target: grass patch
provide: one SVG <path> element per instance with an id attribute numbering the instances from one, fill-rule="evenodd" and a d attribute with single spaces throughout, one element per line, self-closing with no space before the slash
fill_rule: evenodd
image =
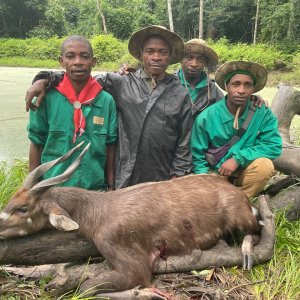
<path id="1" fill-rule="evenodd" d="M 18 67 L 45 68 L 55 69 L 60 67 L 60 65 L 58 61 L 52 60 L 41 60 L 28 58 L 22 57 L 9 57 L 3 58 L 5 57 L 0 57 L 0 65 L 3 66 Z"/>
<path id="2" fill-rule="evenodd" d="M 28 173 L 28 161 L 26 160 L 16 160 L 12 166 L 7 166 L 9 165 L 5 162 L 1 162 L 0 165 L 0 209 L 2 209 L 15 192 L 21 185 L 22 184 L 24 179 Z"/>

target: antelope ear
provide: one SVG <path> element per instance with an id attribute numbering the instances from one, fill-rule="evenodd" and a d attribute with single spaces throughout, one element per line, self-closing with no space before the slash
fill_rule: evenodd
<path id="1" fill-rule="evenodd" d="M 70 218 L 66 216 L 59 214 L 50 213 L 49 218 L 50 223 L 57 229 L 60 230 L 66 231 L 70 231 L 78 229 L 79 227 L 78 223 L 77 223 Z"/>

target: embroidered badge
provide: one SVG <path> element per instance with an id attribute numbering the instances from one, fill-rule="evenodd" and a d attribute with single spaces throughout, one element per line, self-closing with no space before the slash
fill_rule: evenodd
<path id="1" fill-rule="evenodd" d="M 103 125 L 104 123 L 104 118 L 103 117 L 95 116 L 93 118 L 93 122 L 94 124 Z"/>

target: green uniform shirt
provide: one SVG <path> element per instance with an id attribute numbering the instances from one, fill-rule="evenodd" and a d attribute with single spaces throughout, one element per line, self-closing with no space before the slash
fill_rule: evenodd
<path id="1" fill-rule="evenodd" d="M 68 181 L 62 184 L 64 186 L 75 186 L 92 190 L 104 190 L 106 187 L 105 170 L 106 156 L 106 145 L 115 143 L 117 138 L 117 116 L 115 103 L 113 97 L 105 91 L 101 91 L 90 105 L 83 105 L 82 109 L 86 122 L 85 132 L 80 137 L 77 133 L 76 143 L 72 142 L 74 131 L 73 115 L 74 109 L 72 104 L 61 94 L 56 89 L 52 89 L 46 95 L 45 99 L 36 111 L 30 111 L 30 118 L 28 126 L 28 136 L 32 143 L 44 146 L 41 158 L 41 164 L 55 159 L 63 155 L 76 145 L 85 140 L 85 142 L 81 149 L 90 142 L 91 146 L 85 155 L 80 165 Z M 80 151 L 77 151 L 65 162 L 54 167 L 43 175 L 43 179 L 50 178 L 62 174 L 67 167 L 78 157 Z"/>
<path id="2" fill-rule="evenodd" d="M 193 102 L 196 100 L 199 94 L 201 89 L 207 85 L 207 76 L 205 72 L 202 72 L 201 75 L 200 80 L 194 88 L 191 88 L 190 84 L 188 81 L 184 80 L 183 73 L 182 69 L 180 69 L 178 73 L 181 84 L 184 86 L 186 85 L 188 89 L 190 96 Z"/>
<path id="3" fill-rule="evenodd" d="M 191 147 L 193 159 L 193 171 L 196 173 L 208 173 L 209 168 L 217 171 L 220 166 L 229 158 L 233 158 L 241 168 L 245 168 L 254 160 L 262 157 L 271 159 L 275 159 L 281 154 L 282 148 L 282 141 L 277 128 L 277 120 L 272 111 L 264 106 L 257 108 L 245 133 L 238 142 L 231 147 L 228 152 L 215 167 L 210 167 L 205 159 L 205 153 L 209 147 L 213 146 L 218 147 L 222 146 L 228 142 L 235 134 L 237 130 L 233 128 L 234 116 L 228 110 L 226 104 L 226 97 L 203 111 L 195 120 L 193 127 L 191 139 Z M 239 128 L 241 127 L 248 114 L 250 104 L 250 100 L 239 120 Z"/>

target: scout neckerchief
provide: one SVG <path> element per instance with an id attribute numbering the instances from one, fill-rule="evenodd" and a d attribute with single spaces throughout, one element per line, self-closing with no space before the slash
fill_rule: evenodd
<path id="1" fill-rule="evenodd" d="M 99 93 L 103 89 L 101 85 L 94 79 L 90 77 L 78 96 L 67 75 L 68 74 L 64 74 L 64 78 L 63 79 L 56 88 L 56 89 L 68 99 L 74 108 L 74 128 L 73 143 L 75 143 L 78 131 L 80 137 L 84 131 L 86 125 L 84 116 L 82 112 L 81 106 L 84 105 L 91 104 L 94 99 Z"/>

